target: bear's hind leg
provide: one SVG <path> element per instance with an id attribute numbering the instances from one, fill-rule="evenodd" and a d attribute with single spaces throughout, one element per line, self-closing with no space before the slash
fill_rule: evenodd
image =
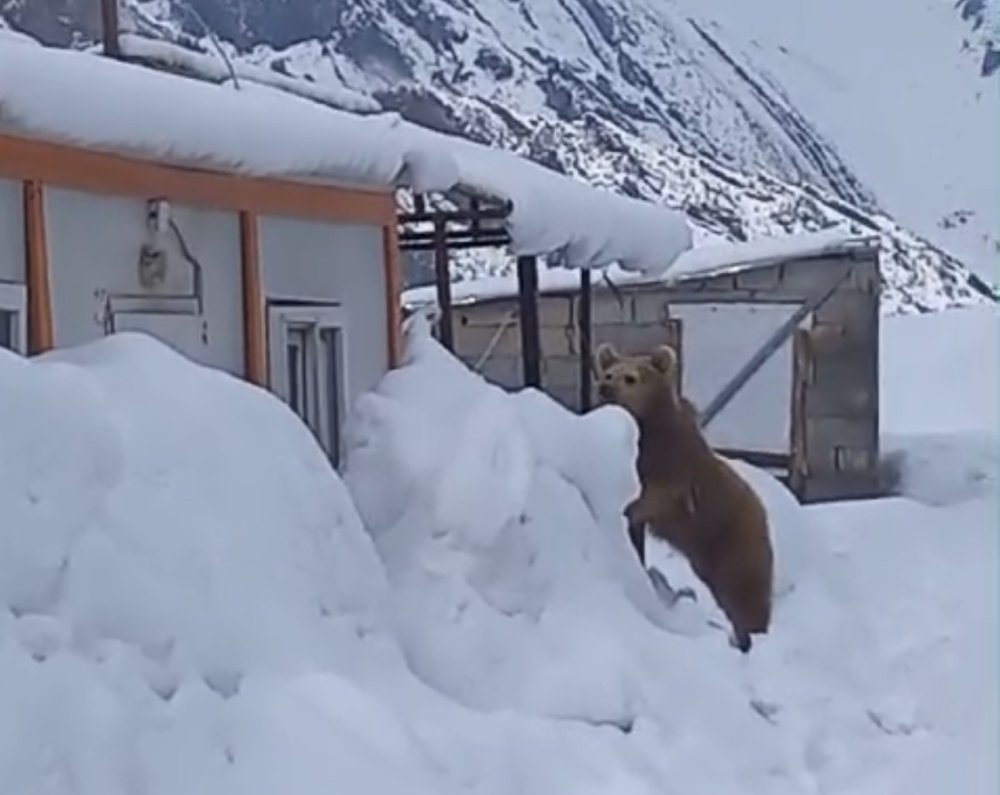
<path id="1" fill-rule="evenodd" d="M 737 649 L 744 654 L 748 654 L 752 647 L 752 639 L 749 632 L 734 629 L 730 637 L 729 642 L 731 646 Z"/>

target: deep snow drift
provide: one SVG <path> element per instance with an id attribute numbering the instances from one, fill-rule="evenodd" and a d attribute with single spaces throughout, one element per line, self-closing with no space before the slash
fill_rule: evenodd
<path id="1" fill-rule="evenodd" d="M 778 544 L 779 591 L 774 630 L 744 661 L 705 620 L 714 614 L 704 599 L 668 614 L 629 554 L 620 512 L 634 493 L 635 426 L 612 407 L 575 418 L 538 393 L 502 394 L 446 355 L 417 323 L 409 332 L 408 362 L 356 405 L 344 486 L 305 429 L 278 399 L 221 373 L 196 366 L 149 338 L 128 333 L 29 362 L 0 350 L 0 790 L 15 793 L 445 793 L 893 793 L 940 794 L 955 769 L 982 775 L 963 792 L 989 794 L 996 709 L 982 710 L 983 694 L 994 695 L 995 529 L 982 522 L 994 503 L 979 498 L 932 509 L 906 499 L 804 512 L 768 475 L 744 467 L 767 501 Z M 944 531 L 964 539 L 939 556 Z M 872 539 L 884 519 L 900 524 Z M 960 670 L 964 652 L 984 655 Z"/>

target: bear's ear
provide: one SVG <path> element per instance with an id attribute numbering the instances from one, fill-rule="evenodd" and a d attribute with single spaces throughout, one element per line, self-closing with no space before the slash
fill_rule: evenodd
<path id="1" fill-rule="evenodd" d="M 602 343 L 597 350 L 594 358 L 597 372 L 602 373 L 612 366 L 620 358 L 614 347 L 609 343 Z"/>
<path id="2" fill-rule="evenodd" d="M 661 345 L 654 350 L 650 356 L 650 362 L 655 369 L 664 374 L 671 374 L 675 371 L 677 363 L 676 355 L 673 349 L 667 345 Z"/>

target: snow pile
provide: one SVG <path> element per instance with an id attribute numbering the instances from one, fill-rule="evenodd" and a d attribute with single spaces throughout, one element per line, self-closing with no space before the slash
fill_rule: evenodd
<path id="1" fill-rule="evenodd" d="M 935 795 L 968 764 L 970 795 L 989 794 L 996 709 L 981 710 L 984 690 L 994 687 L 995 573 L 985 516 L 996 504 L 979 498 L 935 509 L 903 499 L 803 511 L 769 475 L 737 463 L 766 502 L 779 554 L 775 627 L 746 660 L 729 648 L 707 595 L 670 613 L 657 601 L 626 540 L 621 510 L 634 493 L 635 426 L 613 407 L 575 418 L 537 392 L 503 394 L 445 354 L 417 319 L 408 331 L 408 361 L 355 406 L 344 486 L 302 424 L 275 397 L 224 374 L 197 366 L 152 339 L 127 333 L 29 362 L 0 350 L 0 706 L 0 780 L 5 791 L 114 795 L 134 792 L 230 794 L 376 792 L 492 795 L 574 793 L 910 792 Z M 686 565 L 654 546 L 653 557 L 681 583 Z"/>
<path id="2" fill-rule="evenodd" d="M 640 684 L 630 664 L 629 640 L 649 624 L 639 614 L 664 619 L 647 579 L 634 563 L 622 525 L 622 508 L 639 492 L 632 462 L 637 441 L 634 426 L 622 410 L 608 408 L 577 418 L 534 389 L 512 397 L 473 374 L 419 330 L 411 330 L 411 365 L 391 374 L 377 391 L 359 400 L 353 450 L 349 453 L 346 480 L 385 563 L 400 610 L 399 627 L 408 658 L 419 676 L 468 705 L 484 709 L 506 709 L 631 726 Z M 597 634 L 605 638 L 598 649 L 591 645 Z"/>
<path id="3" fill-rule="evenodd" d="M 477 709 L 618 726 L 633 733 L 647 725 L 682 741 L 659 748 L 675 772 L 669 780 L 730 785 L 744 777 L 771 792 L 793 791 L 815 773 L 803 764 L 801 726 L 833 725 L 863 738 L 877 733 L 862 708 L 867 681 L 860 651 L 868 642 L 864 617 L 843 587 L 830 553 L 812 532 L 802 510 L 771 476 L 737 463 L 766 498 L 777 547 L 778 572 L 775 632 L 759 642 L 750 670 L 726 644 L 724 631 L 707 623 L 720 617 L 702 588 L 699 603 L 668 612 L 653 600 L 651 586 L 631 556 L 621 511 L 634 494 L 635 429 L 625 413 L 609 406 L 577 418 L 532 389 L 511 396 L 464 368 L 430 339 L 418 314 L 410 330 L 410 361 L 357 404 L 346 479 L 386 565 L 404 654 L 419 677 L 461 703 Z M 793 730 L 775 729 L 766 724 L 774 708 Z M 725 763 L 704 764 L 722 748 L 731 749 Z M 683 568 L 660 560 L 671 576 Z M 766 696 L 758 692 L 757 677 L 766 683 Z M 826 738 L 809 736 L 808 742 L 825 745 Z"/>
<path id="4" fill-rule="evenodd" d="M 296 792 L 320 791 L 297 785 L 293 771 L 305 764 L 308 776 L 361 776 L 377 789 L 401 785 L 420 770 L 397 777 L 398 760 L 384 756 L 391 734 L 379 745 L 364 739 L 365 710 L 375 715 L 371 699 L 331 673 L 364 634 L 375 630 L 385 583 L 381 566 L 344 489 L 303 427 L 271 396 L 213 370 L 199 368 L 147 337 L 128 334 L 29 363 L 0 350 L 0 387 L 5 409 L 0 418 L 0 681 L 0 778 L 5 792 L 95 793 L 156 792 L 275 792 L 281 780 Z M 321 706 L 329 702 L 354 705 L 348 715 Z"/>
<path id="5" fill-rule="evenodd" d="M 530 471 L 562 495 L 540 501 L 537 485 L 518 476 L 519 442 L 483 456 L 477 443 L 503 427 L 504 413 L 465 443 L 439 491 L 413 480 L 412 527 L 403 525 L 399 558 L 380 562 L 346 491 L 307 431 L 277 399 L 224 374 L 197 366 L 143 335 L 123 334 L 30 362 L 0 351 L 0 385 L 6 407 L 0 419 L 0 705 L 0 779 L 11 792 L 208 793 L 326 792 L 335 780 L 358 792 L 538 792 L 660 792 L 674 762 L 663 755 L 664 726 L 703 725 L 682 747 L 699 750 L 691 769 L 717 746 L 716 718 L 740 699 L 738 682 L 699 668 L 696 653 L 643 618 L 629 603 L 658 608 L 619 535 L 597 536 L 635 484 L 625 465 L 607 491 L 564 450 L 548 452 L 596 497 L 589 506 L 553 472 Z M 430 529 L 419 507 L 432 507 L 454 533 L 475 496 L 482 511 L 506 518 L 525 490 L 531 510 L 543 510 L 509 544 L 486 523 L 467 529 L 472 548 L 493 545 L 493 553 L 462 567 L 468 549 L 429 548 L 406 540 Z M 671 687 L 693 709 L 690 687 L 708 707 L 701 718 L 660 720 L 641 692 L 663 680 L 669 662 L 688 673 Z M 707 777 L 731 788 L 741 775 L 764 777 L 781 747 L 764 740 Z M 589 425 L 590 443 L 612 454 L 635 445 L 628 426 L 612 413 Z M 567 515 L 580 518 L 578 545 L 592 560 L 563 566 L 559 556 L 572 528 L 544 524 Z M 467 603 L 448 567 L 467 573 L 500 609 Z M 505 465 L 515 485 L 492 496 L 474 478 Z M 423 447 L 411 428 L 403 457 L 433 467 L 439 450 Z M 427 686 L 412 671 L 480 706 L 500 705 L 500 715 L 470 710 Z M 749 737 L 760 718 L 744 704 L 727 729 Z M 384 488 L 385 505 L 395 511 L 393 468 L 358 490 Z M 428 555 L 429 571 L 403 560 L 409 549 Z M 564 581 L 605 569 L 595 587 Z M 483 655 L 474 648 L 494 631 L 500 634 Z M 449 645 L 437 658 L 429 647 L 437 641 Z M 425 413 L 437 391 L 416 402 Z M 409 612 L 400 608 L 409 597 L 420 601 Z M 531 675 L 518 690 L 515 675 Z"/>

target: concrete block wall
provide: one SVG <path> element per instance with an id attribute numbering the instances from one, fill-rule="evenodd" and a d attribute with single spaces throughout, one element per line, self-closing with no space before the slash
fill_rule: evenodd
<path id="1" fill-rule="evenodd" d="M 813 324 L 803 339 L 805 369 L 800 411 L 803 425 L 803 455 L 806 471 L 803 496 L 810 500 L 868 496 L 879 493 L 879 396 L 878 392 L 879 288 L 877 265 L 869 260 L 855 263 L 849 280 L 824 304 L 815 311 Z"/>
<path id="2" fill-rule="evenodd" d="M 836 257 L 786 263 L 677 285 L 610 290 L 598 284 L 592 294 L 592 350 L 609 341 L 624 353 L 643 351 L 668 342 L 684 353 L 682 325 L 670 312 L 670 305 L 725 303 L 786 303 L 792 306 L 828 288 L 832 278 L 846 277 L 832 297 L 813 313 L 811 327 L 800 333 L 795 345 L 793 397 L 789 422 L 793 428 L 790 452 L 799 474 L 800 495 L 809 500 L 862 496 L 878 490 L 878 272 L 877 253 L 865 258 Z M 455 308 L 454 319 L 456 354 L 471 366 L 477 366 L 487 349 L 492 349 L 479 370 L 489 380 L 509 389 L 522 386 L 521 342 L 515 297 Z M 580 370 L 576 295 L 548 294 L 539 297 L 543 389 L 568 408 L 580 408 Z"/>

